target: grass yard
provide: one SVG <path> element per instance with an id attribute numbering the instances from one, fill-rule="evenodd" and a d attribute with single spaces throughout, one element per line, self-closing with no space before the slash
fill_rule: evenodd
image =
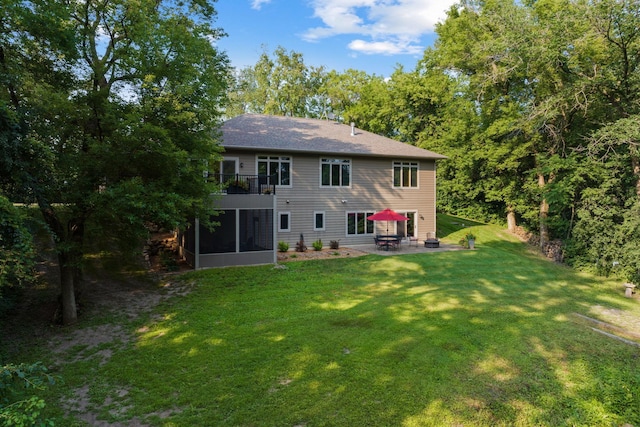
<path id="1" fill-rule="evenodd" d="M 178 279 L 191 285 L 191 293 L 170 298 L 146 317 L 134 319 L 116 315 L 105 316 L 103 321 L 116 322 L 122 338 L 87 350 L 81 347 L 69 348 L 61 355 L 67 362 L 53 369 L 65 382 L 48 390 L 48 413 L 61 425 L 73 425 L 56 401 L 70 402 L 81 392 L 90 404 L 77 412 L 93 410 L 106 426 L 146 425 L 155 426 L 618 426 L 640 426 L 640 348 L 593 331 L 573 313 L 604 319 L 598 313 L 621 313 L 640 320 L 640 300 L 625 298 L 621 283 L 578 273 L 531 254 L 526 247 L 496 226 L 475 225 L 476 250 L 393 256 L 368 255 L 363 257 L 287 263 L 280 268 L 269 266 L 218 269 L 187 273 Z M 441 229 L 448 230 L 447 240 L 456 243 L 465 232 L 457 229 L 453 218 L 441 216 Z M 42 348 L 34 353 L 48 365 L 54 356 Z M 99 318 L 89 327 L 100 331 Z"/>

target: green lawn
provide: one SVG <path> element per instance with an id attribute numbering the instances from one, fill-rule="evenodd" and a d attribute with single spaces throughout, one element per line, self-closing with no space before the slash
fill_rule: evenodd
<path id="1" fill-rule="evenodd" d="M 639 300 L 624 298 L 621 282 L 580 274 L 531 254 L 523 245 L 494 226 L 476 225 L 471 228 L 478 237 L 475 250 L 382 257 L 374 254 L 359 258 L 286 263 L 286 269 L 269 266 L 218 269 L 187 273 L 181 280 L 194 283 L 191 294 L 172 298 L 148 318 L 122 324 L 136 338 L 125 346 L 97 347 L 95 352 L 111 350 L 111 357 L 74 361 L 75 348 L 68 351 L 69 363 L 55 371 L 66 381 L 50 390 L 50 399 L 86 386 L 93 405 L 103 408 L 101 417 L 127 425 L 133 417 L 153 426 L 562 426 L 617 426 L 627 423 L 640 427 L 640 349 L 605 336 L 576 320 L 575 312 L 594 317 L 594 306 L 640 315 Z M 448 217 L 440 217 L 448 240 L 456 243 L 463 234 Z M 61 414 L 48 400 L 53 417 Z"/>

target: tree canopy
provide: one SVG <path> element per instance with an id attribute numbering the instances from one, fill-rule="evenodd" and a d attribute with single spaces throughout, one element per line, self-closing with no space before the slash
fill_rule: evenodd
<path id="1" fill-rule="evenodd" d="M 2 162 L 2 190 L 14 200 L 37 204 L 55 240 L 60 264 L 64 324 L 77 319 L 74 291 L 81 282 L 83 248 L 88 230 L 117 237 L 122 241 L 137 242 L 148 222 L 173 228 L 189 217 L 209 210 L 208 197 L 212 190 L 202 177 L 203 170 L 220 156 L 215 134 L 224 106 L 229 69 L 227 57 L 216 49 L 214 42 L 224 34 L 212 26 L 216 14 L 212 1 L 195 0 L 184 2 L 142 0 L 132 3 L 126 0 L 89 0 L 64 2 L 3 0 L 3 16 L 0 21 L 0 113 L 9 126 L 3 128 L 0 137 L 0 152 L 6 153 Z"/>
<path id="2" fill-rule="evenodd" d="M 609 273 L 614 265 L 625 265 L 625 275 L 640 280 L 640 274 L 631 247 L 638 244 L 635 221 L 640 195 L 640 160 L 638 156 L 638 117 L 640 85 L 640 4 L 637 0 L 625 1 L 540 0 L 535 2 L 517 2 L 510 0 L 464 0 L 450 9 L 445 20 L 437 25 L 438 39 L 412 71 L 400 68 L 387 78 L 350 70 L 343 72 L 316 70 L 320 87 L 305 79 L 305 100 L 298 102 L 298 108 L 273 110 L 265 97 L 243 111 L 318 117 L 332 116 L 345 122 L 355 122 L 358 127 L 448 155 L 438 168 L 438 209 L 481 220 L 506 221 L 512 229 L 519 224 L 537 234 L 541 250 L 546 252 L 551 240 L 563 241 L 564 259 L 576 265 L 596 266 L 599 272 Z M 295 68 L 283 58 L 284 49 L 277 50 L 275 62 L 265 54 L 256 66 L 241 72 L 245 98 L 251 92 L 263 94 L 274 81 L 271 77 L 246 79 L 278 64 L 298 76 L 305 75 L 302 56 L 293 52 Z M 293 93 L 291 87 L 281 92 L 273 89 L 273 94 Z M 322 109 L 309 107 L 319 100 Z"/>
<path id="3" fill-rule="evenodd" d="M 564 259 L 575 265 L 594 267 L 609 274 L 616 265 L 629 280 L 639 281 L 640 141 L 640 0 L 546 0 L 518 2 L 511 0 L 463 0 L 448 11 L 446 19 L 437 26 L 438 39 L 411 71 L 398 67 L 390 77 L 377 76 L 353 69 L 340 72 L 306 65 L 302 54 L 279 47 L 271 54 L 265 51 L 254 66 L 232 72 L 224 53 L 218 51 L 214 42 L 225 34 L 213 26 L 216 14 L 212 1 L 116 0 L 55 2 L 48 0 L 1 0 L 4 13 L 0 18 L 0 190 L 9 201 L 37 204 L 55 240 L 60 263 L 64 322 L 76 321 L 74 291 L 81 282 L 83 247 L 90 232 L 126 238 L 118 240 L 133 243 L 149 223 L 173 227 L 193 216 L 206 216 L 211 185 L 201 178 L 209 163 L 219 160 L 216 130 L 220 119 L 247 112 L 340 120 L 370 131 L 449 156 L 438 167 L 438 209 L 459 215 L 523 226 L 539 235 L 541 250 L 546 251 L 551 240 L 562 240 Z"/>

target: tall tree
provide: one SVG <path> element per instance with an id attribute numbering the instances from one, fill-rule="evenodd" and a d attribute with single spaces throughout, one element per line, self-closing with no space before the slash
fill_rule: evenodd
<path id="1" fill-rule="evenodd" d="M 319 117 L 322 113 L 322 104 L 318 98 L 319 90 L 323 83 L 326 74 L 323 67 L 315 67 L 305 65 L 303 54 L 293 51 L 288 51 L 282 47 L 278 47 L 273 53 L 273 57 L 265 50 L 255 65 L 241 70 L 236 73 L 235 82 L 230 95 L 231 105 L 226 115 L 231 116 L 244 113 L 254 113 L 300 117 Z"/>
<path id="2" fill-rule="evenodd" d="M 363 71 L 353 69 L 349 69 L 342 73 L 332 70 L 326 74 L 323 84 L 319 90 L 319 94 L 325 107 L 325 111 L 333 113 L 335 117 L 342 118 L 346 111 L 361 100 L 361 92 L 364 86 L 369 82 L 372 77 L 368 75 Z"/>
<path id="3" fill-rule="evenodd" d="M 546 0 L 524 4 L 505 0 L 491 0 L 482 2 L 464 2 L 461 9 L 450 9 L 448 20 L 438 27 L 439 39 L 438 49 L 444 65 L 468 80 L 467 95 L 476 101 L 480 119 L 485 162 L 479 166 L 484 177 L 479 185 L 486 185 L 485 197 L 487 202 L 498 201 L 510 217 L 517 208 L 523 217 L 533 220 L 533 202 L 537 200 L 537 216 L 541 247 L 545 246 L 550 237 L 551 214 L 560 218 L 572 200 L 558 197 L 559 189 L 568 189 L 567 181 L 572 179 L 572 150 L 580 144 L 581 136 L 593 128 L 598 109 L 594 107 L 594 95 L 591 83 L 594 74 L 593 63 L 598 59 L 599 45 L 579 3 L 561 0 Z"/>
<path id="4" fill-rule="evenodd" d="M 143 234 L 147 221 L 172 228 L 192 215 L 203 214 L 209 210 L 208 197 L 212 189 L 202 178 L 202 170 L 219 156 L 215 134 L 224 101 L 229 61 L 212 44 L 224 34 L 212 26 L 215 15 L 213 1 L 194 0 L 185 2 L 140 0 L 134 3 L 124 0 L 89 0 L 64 2 L 4 0 L 10 15 L 3 20 L 0 62 L 3 66 L 2 100 L 15 114 L 23 132 L 20 149 L 12 151 L 15 160 L 3 163 L 3 175 L 12 177 L 10 187 L 20 190 L 21 198 L 35 201 L 55 238 L 61 272 L 62 315 L 65 325 L 77 321 L 75 290 L 80 285 L 86 232 L 88 225 L 131 242 Z M 40 35 L 42 30 L 35 17 L 49 17 L 61 30 L 59 47 Z M 18 174 L 16 165 L 28 166 Z M 7 27 L 6 20 L 18 26 Z"/>
<path id="5" fill-rule="evenodd" d="M 526 71 L 527 52 L 530 42 L 524 35 L 528 31 L 522 30 L 531 26 L 529 17 L 525 10 L 507 1 L 489 2 L 465 2 L 463 9 L 451 8 L 448 19 L 438 27 L 439 39 L 436 48 L 437 62 L 460 81 L 456 91 L 474 106 L 467 107 L 470 130 L 466 144 L 455 150 L 457 166 L 452 170 L 458 182 L 469 188 L 465 191 L 475 207 L 471 206 L 469 214 L 482 214 L 486 217 L 506 216 L 511 228 L 515 225 L 516 210 L 525 215 L 532 208 L 526 203 L 525 184 L 531 166 L 533 130 L 527 126 L 523 118 L 532 102 L 533 89 Z M 459 184 L 460 197 L 464 197 L 465 193 Z M 454 147 L 461 143 L 451 141 Z M 460 201 L 455 204 L 461 206 L 464 202 Z"/>
<path id="6" fill-rule="evenodd" d="M 347 124 L 353 122 L 357 127 L 374 133 L 392 138 L 396 134 L 393 120 L 392 109 L 392 96 L 389 84 L 381 77 L 375 76 L 371 76 L 357 89 L 355 88 L 351 89 L 355 95 L 354 99 L 358 99 L 345 109 L 342 117 Z"/>

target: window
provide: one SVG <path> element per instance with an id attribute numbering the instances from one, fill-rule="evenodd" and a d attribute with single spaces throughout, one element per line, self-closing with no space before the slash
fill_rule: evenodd
<path id="1" fill-rule="evenodd" d="M 224 183 L 234 178 L 238 172 L 238 158 L 226 158 L 220 162 L 220 175 L 219 182 Z"/>
<path id="2" fill-rule="evenodd" d="M 393 161 L 393 187 L 418 187 L 418 162 L 413 162 Z"/>
<path id="3" fill-rule="evenodd" d="M 337 159 L 321 158 L 321 186 L 328 186 L 332 187 L 339 186 L 350 186 L 351 165 L 351 161 L 347 159 Z"/>
<path id="4" fill-rule="evenodd" d="M 275 176 L 275 185 L 284 186 L 291 186 L 291 158 L 286 156 L 258 156 L 257 166 L 258 164 L 258 176 Z"/>
<path id="5" fill-rule="evenodd" d="M 217 162 L 213 165 L 211 170 L 206 170 L 203 175 L 210 180 L 222 184 L 226 182 L 236 178 L 238 173 L 239 173 L 238 169 L 239 159 L 234 157 L 226 157 L 219 162 Z M 209 164 L 206 161 L 205 164 Z"/>
<path id="6" fill-rule="evenodd" d="M 374 221 L 367 220 L 366 218 L 374 214 L 374 212 L 347 212 L 347 235 L 359 235 L 374 234 Z"/>
<path id="7" fill-rule="evenodd" d="M 278 231 L 285 232 L 289 232 L 290 230 L 290 212 L 280 212 L 279 214 L 278 227 Z"/>
<path id="8" fill-rule="evenodd" d="M 315 212 L 314 213 L 314 231 L 324 231 L 325 229 L 325 213 L 322 211 L 317 211 Z"/>

